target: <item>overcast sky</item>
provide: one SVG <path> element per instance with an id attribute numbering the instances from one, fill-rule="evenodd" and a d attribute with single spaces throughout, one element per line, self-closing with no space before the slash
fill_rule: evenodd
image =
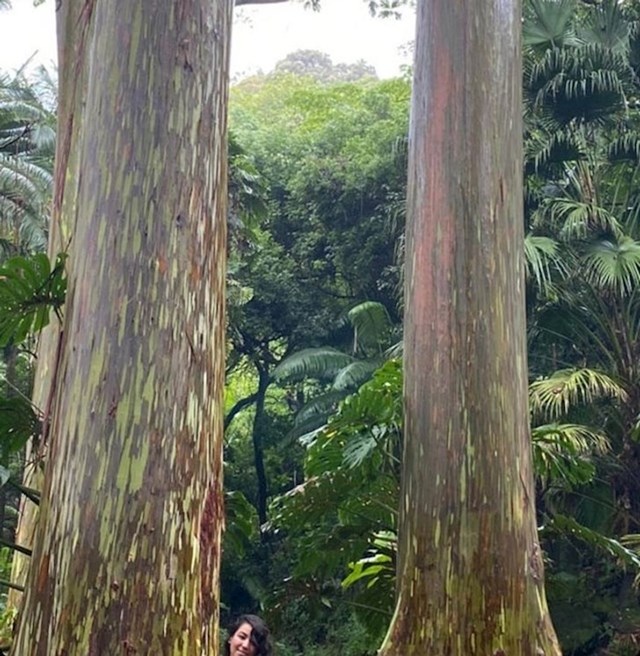
<path id="1" fill-rule="evenodd" d="M 243 7 L 237 11 L 233 37 L 232 60 L 232 76 L 236 77 L 261 70 L 267 72 L 288 53 L 300 49 L 314 49 L 329 53 L 334 62 L 352 62 L 363 59 L 375 66 L 380 77 L 397 76 L 401 65 L 408 62 L 407 56 L 401 53 L 414 36 L 414 18 L 408 11 L 402 20 L 370 18 L 365 0 L 322 0 L 323 8 L 320 13 L 312 12 L 295 3 Z M 12 0 L 13 10 L 0 12 L 0 70 L 11 70 L 20 66 L 36 52 L 36 62 L 49 63 L 55 59 L 54 0 L 47 0 L 38 7 L 33 7 L 33 0 Z M 136 0 L 122 0 L 125 4 Z"/>

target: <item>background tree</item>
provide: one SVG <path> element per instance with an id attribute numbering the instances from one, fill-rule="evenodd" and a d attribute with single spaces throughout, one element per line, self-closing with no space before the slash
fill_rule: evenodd
<path id="1" fill-rule="evenodd" d="M 292 73 L 299 76 L 307 76 L 324 83 L 356 81 L 365 78 L 377 78 L 375 67 L 361 60 L 355 63 L 349 64 L 342 63 L 334 64 L 329 55 L 315 50 L 299 50 L 289 54 L 275 65 L 274 73 Z"/>

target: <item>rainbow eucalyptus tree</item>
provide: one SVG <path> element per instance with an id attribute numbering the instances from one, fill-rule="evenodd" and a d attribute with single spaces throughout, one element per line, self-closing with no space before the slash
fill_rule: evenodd
<path id="1" fill-rule="evenodd" d="M 406 423 L 396 611 L 380 655 L 481 656 L 555 656 L 560 654 L 545 602 L 543 566 L 537 539 L 528 421 L 523 252 L 521 60 L 521 8 L 519 0 L 419 0 L 410 154 L 405 335 L 405 399 Z"/>
<path id="2" fill-rule="evenodd" d="M 224 362 L 224 291 L 226 235 L 226 119 L 232 0 L 141 0 L 131 6 L 93 0 L 62 0 L 57 7 L 60 89 L 51 252 L 68 251 L 68 291 L 63 324 L 52 327 L 42 336 L 34 401 L 42 411 L 42 430 L 35 459 L 45 460 L 45 479 L 32 558 L 13 654 L 209 654 L 217 651 L 219 546 L 222 523 L 221 482 L 222 398 Z"/>

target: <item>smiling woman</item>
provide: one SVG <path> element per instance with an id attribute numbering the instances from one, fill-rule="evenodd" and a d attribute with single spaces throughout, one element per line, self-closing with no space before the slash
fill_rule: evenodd
<path id="1" fill-rule="evenodd" d="M 272 656 L 274 652 L 268 627 L 260 617 L 253 615 L 242 615 L 229 627 L 229 638 L 225 644 L 224 653 L 225 656 Z"/>

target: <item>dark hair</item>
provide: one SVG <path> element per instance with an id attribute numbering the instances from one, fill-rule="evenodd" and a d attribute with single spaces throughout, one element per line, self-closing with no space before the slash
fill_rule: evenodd
<path id="1" fill-rule="evenodd" d="M 252 629 L 250 640 L 252 645 L 256 647 L 256 656 L 273 656 L 274 652 L 268 627 L 262 619 L 255 615 L 248 614 L 239 616 L 229 627 L 227 640 L 224 646 L 224 656 L 230 656 L 230 640 L 242 625 L 246 623 L 250 625 Z"/>

